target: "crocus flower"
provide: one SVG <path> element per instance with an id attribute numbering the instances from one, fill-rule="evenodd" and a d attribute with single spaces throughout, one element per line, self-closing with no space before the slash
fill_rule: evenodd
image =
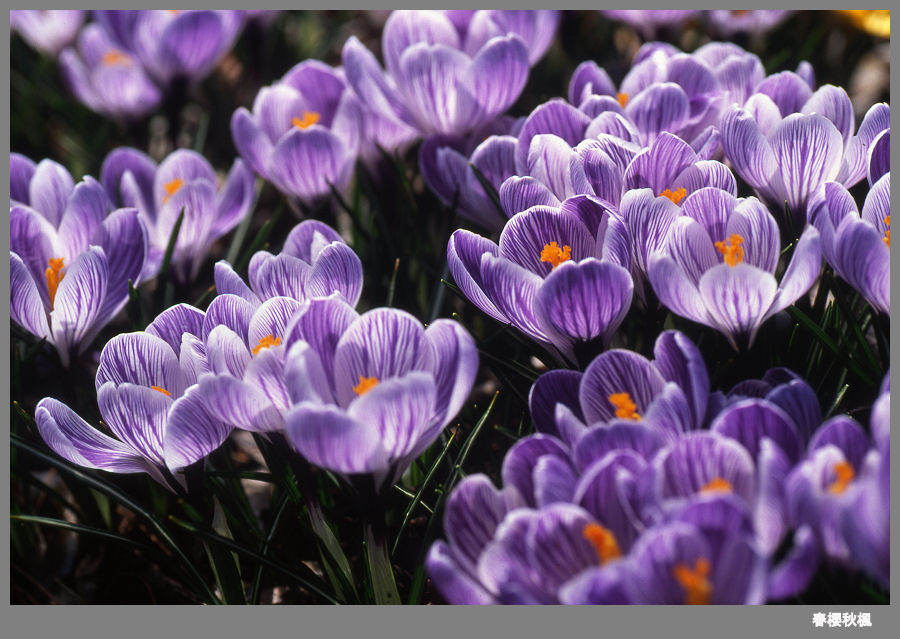
<path id="1" fill-rule="evenodd" d="M 450 239 L 447 251 L 450 272 L 465 295 L 484 312 L 499 321 L 512 324 L 531 338 L 555 346 L 565 358 L 574 361 L 607 342 L 630 308 L 633 286 L 627 270 L 628 260 L 627 247 L 613 238 L 621 232 L 605 207 L 585 196 L 565 200 L 560 207 L 535 206 L 512 217 L 501 234 L 499 245 L 463 229 L 457 230 Z"/>
<path id="2" fill-rule="evenodd" d="M 793 107 L 778 103 L 764 93 L 757 93 L 742 107 L 734 105 L 723 114 L 721 122 L 721 141 L 725 154 L 738 174 L 772 207 L 783 209 L 786 203 L 791 212 L 794 228 L 800 229 L 806 223 L 808 200 L 816 190 L 827 181 L 838 181 L 849 188 L 865 177 L 868 148 L 880 132 L 889 127 L 889 108 L 885 105 L 875 105 L 867 113 L 857 133 L 853 136 L 854 120 L 852 105 L 844 89 L 826 84 L 810 96 L 796 113 L 787 114 Z"/>
<path id="3" fill-rule="evenodd" d="M 650 425 L 657 432 L 655 449 L 684 433 L 701 428 L 706 422 L 709 378 L 702 356 L 694 344 L 679 331 L 664 331 L 657 339 L 654 348 L 655 359 L 651 361 L 636 353 L 623 349 L 614 349 L 598 355 L 582 372 L 564 370 L 549 371 L 538 378 L 529 393 L 529 406 L 536 430 L 558 437 L 573 447 L 578 465 L 584 468 L 601 457 L 608 448 L 608 442 L 597 448 L 604 436 L 600 431 L 605 429 L 608 435 L 614 426 Z M 590 448 L 578 450 L 585 436 L 595 441 L 584 444 Z"/>
<path id="4" fill-rule="evenodd" d="M 854 562 L 870 575 L 879 580 L 885 588 L 890 586 L 890 417 L 889 377 L 886 377 L 879 397 L 873 405 L 870 422 L 874 442 L 879 454 L 872 472 L 851 483 L 851 494 L 845 502 L 839 517 L 841 532 Z"/>
<path id="5" fill-rule="evenodd" d="M 476 55 L 483 45 L 493 37 L 514 33 L 522 38 L 528 50 L 528 63 L 532 66 L 540 60 L 553 41 L 561 13 L 554 10 L 448 10 L 443 13 L 452 21 L 458 32 L 465 52 L 471 56 Z"/>
<path id="6" fill-rule="evenodd" d="M 756 198 L 737 198 L 722 190 L 707 187 L 694 193 L 681 204 L 682 215 L 672 221 L 663 249 L 650 257 L 648 272 L 650 282 L 661 303 L 677 314 L 721 331 L 736 350 L 751 347 L 758 329 L 765 320 L 793 303 L 811 287 L 820 273 L 822 257 L 819 233 L 810 225 L 802 234 L 796 246 L 790 263 L 779 284 L 775 277 L 781 248 L 780 233 L 774 218 Z"/>
<path id="7" fill-rule="evenodd" d="M 110 212 L 112 205 L 99 183 L 88 175 L 76 185 L 66 169 L 52 160 L 44 160 L 37 165 L 19 154 L 10 154 L 10 310 L 12 319 L 39 338 L 44 338 L 56 347 L 64 365 L 68 366 L 71 356 L 84 350 L 103 327 L 112 320 L 127 302 L 129 281 L 138 285 L 148 250 L 147 231 L 135 209 L 121 209 Z"/>
<path id="8" fill-rule="evenodd" d="M 810 204 L 811 223 L 819 230 L 822 238 L 822 246 L 826 261 L 834 268 L 836 273 L 860 292 L 873 307 L 885 314 L 890 314 L 890 172 L 881 177 L 869 190 L 861 213 L 857 211 L 856 203 L 846 188 L 837 182 L 826 182 L 813 197 Z"/>
<path id="9" fill-rule="evenodd" d="M 116 41 L 127 51 L 134 54 L 143 66 L 159 83 L 165 84 L 177 77 L 183 77 L 193 82 L 202 80 L 231 48 L 243 25 L 243 11 L 121 10 L 94 11 L 94 19 L 106 27 Z"/>
<path id="10" fill-rule="evenodd" d="M 79 29 L 84 21 L 86 12 L 81 10 L 10 10 L 10 25 L 15 30 L 34 48 L 51 57 L 56 57 L 62 49 L 74 41 Z"/>
<path id="11" fill-rule="evenodd" d="M 355 307 L 361 294 L 363 282 L 362 264 L 355 253 L 331 227 L 316 220 L 306 220 L 296 225 L 288 235 L 282 250 L 277 256 L 265 251 L 255 253 L 249 263 L 249 288 L 226 260 L 216 263 L 214 274 L 217 292 L 221 294 L 234 294 L 250 302 L 255 307 L 274 296 L 286 296 L 301 302 L 311 297 L 324 297 L 338 292 L 350 305 Z"/>
<path id="12" fill-rule="evenodd" d="M 70 89 L 81 102 L 98 113 L 122 120 L 139 118 L 154 110 L 160 102 L 162 96 L 159 90 L 133 55 L 122 50 L 113 41 L 101 25 L 93 23 L 83 28 L 78 37 L 77 49 L 67 48 L 60 55 L 59 63 Z"/>
<path id="13" fill-rule="evenodd" d="M 653 39 L 659 28 L 676 28 L 701 13 L 696 10 L 603 10 L 602 13 L 609 19 L 625 22 L 635 28 L 648 40 Z"/>
<path id="14" fill-rule="evenodd" d="M 409 314 L 392 308 L 377 308 L 358 316 L 346 303 L 335 297 L 314 307 L 312 301 L 288 329 L 286 344 L 285 377 L 292 407 L 285 417 L 287 436 L 300 453 L 313 464 L 347 475 L 369 475 L 377 492 L 389 487 L 435 439 L 461 408 L 469 394 L 478 368 L 477 350 L 471 337 L 456 321 L 438 319 L 425 328 Z"/>
<path id="15" fill-rule="evenodd" d="M 234 228 L 250 212 L 255 196 L 253 174 L 240 159 L 235 161 L 223 185 L 219 188 L 217 176 L 208 161 L 192 150 L 180 149 L 173 152 L 158 166 L 150 157 L 135 149 L 122 147 L 112 151 L 104 161 L 101 171 L 101 180 L 106 191 L 113 200 L 138 209 L 149 231 L 150 252 L 144 274 L 145 278 L 153 277 L 158 271 L 175 225 L 182 211 L 184 216 L 172 256 L 173 272 L 181 283 L 194 280 L 213 242 Z"/>
<path id="16" fill-rule="evenodd" d="M 96 379 L 97 399 L 103 422 L 116 437 L 111 437 L 94 428 L 63 403 L 53 398 L 45 398 L 38 403 L 35 418 L 39 432 L 49 447 L 65 459 L 82 466 L 123 473 L 145 472 L 163 485 L 178 491 L 173 472 L 200 459 L 220 445 L 232 429 L 205 411 L 179 362 L 178 354 L 167 341 L 148 332 L 138 332 L 118 335 L 108 342 L 102 351 Z"/>
<path id="17" fill-rule="evenodd" d="M 515 102 L 524 86 L 529 71 L 528 50 L 522 38 L 513 33 L 492 37 L 473 56 L 464 52 L 458 31 L 449 18 L 437 11 L 394 11 L 385 24 L 382 41 L 386 70 L 382 69 L 372 53 L 354 36 L 345 43 L 342 58 L 348 81 L 362 101 L 384 117 L 411 126 L 424 135 L 433 134 L 462 135 L 493 120 Z"/>
<path id="18" fill-rule="evenodd" d="M 723 37 L 729 37 L 736 33 L 747 33 L 756 37 L 776 27 L 789 17 L 794 12 L 785 10 L 711 10 L 704 13 L 714 31 Z"/>
<path id="19" fill-rule="evenodd" d="M 231 130 L 237 149 L 254 171 L 272 183 L 282 192 L 308 202 L 328 194 L 332 185 L 339 191 L 345 188 L 352 175 L 353 168 L 365 134 L 366 122 L 363 107 L 344 81 L 342 72 L 316 60 L 306 60 L 293 67 L 279 82 L 261 89 L 255 98 L 252 113 L 242 106 L 232 115 Z"/>

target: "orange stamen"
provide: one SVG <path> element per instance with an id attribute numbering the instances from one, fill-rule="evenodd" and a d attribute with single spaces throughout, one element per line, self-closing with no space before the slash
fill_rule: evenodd
<path id="1" fill-rule="evenodd" d="M 545 245 L 542 250 L 540 256 L 541 262 L 549 262 L 554 269 L 562 263 L 571 259 L 571 247 L 565 244 L 561 250 L 557 242 L 553 241 Z"/>
<path id="2" fill-rule="evenodd" d="M 318 112 L 310 111 L 303 111 L 302 118 L 292 117 L 291 122 L 294 126 L 300 129 L 305 129 L 315 124 L 319 121 L 321 116 Z"/>
<path id="3" fill-rule="evenodd" d="M 270 334 L 258 340 L 258 345 L 253 348 L 252 353 L 254 355 L 258 354 L 262 349 L 268 348 L 272 346 L 278 346 L 281 342 L 280 337 L 276 337 L 272 334 Z"/>
<path id="4" fill-rule="evenodd" d="M 623 93 L 619 92 L 616 96 L 618 102 L 623 109 L 624 109 L 629 99 L 629 95 L 627 93 Z"/>
<path id="5" fill-rule="evenodd" d="M 167 396 L 171 396 L 171 393 L 163 388 L 158 386 L 152 385 L 151 388 Z"/>
<path id="6" fill-rule="evenodd" d="M 715 243 L 715 246 L 724 257 L 724 261 L 728 266 L 733 267 L 742 262 L 744 258 L 744 251 L 741 245 L 744 240 L 739 234 L 732 234 L 727 240 Z"/>
<path id="7" fill-rule="evenodd" d="M 659 197 L 665 197 L 669 199 L 677 205 L 685 197 L 687 193 L 685 188 L 679 186 L 674 192 L 669 189 L 665 189 L 662 193 L 659 194 Z"/>
<path id="8" fill-rule="evenodd" d="M 377 377 L 367 377 L 360 375 L 358 385 L 354 386 L 353 391 L 359 396 L 363 395 L 379 384 Z"/>
<path id="9" fill-rule="evenodd" d="M 637 407 L 628 392 L 609 394 L 608 399 L 616 408 L 615 414 L 617 418 L 637 421 L 641 421 L 641 417 L 636 411 Z"/>
<path id="10" fill-rule="evenodd" d="M 851 464 L 846 461 L 841 461 L 835 464 L 834 469 L 837 477 L 833 483 L 828 487 L 828 491 L 833 494 L 840 494 L 844 492 L 855 476 L 855 472 Z"/>
<path id="11" fill-rule="evenodd" d="M 166 193 L 163 198 L 163 203 L 166 203 L 184 184 L 183 180 L 179 178 L 176 178 L 169 182 L 164 185 L 165 193 Z"/>
<path id="12" fill-rule="evenodd" d="M 596 523 L 588 523 L 583 530 L 583 535 L 585 539 L 589 541 L 596 551 L 600 565 L 604 564 L 611 560 L 621 557 L 622 553 L 613 533 L 609 530 L 601 525 Z"/>
<path id="13" fill-rule="evenodd" d="M 48 288 L 51 309 L 52 311 L 58 286 L 65 275 L 62 271 L 64 267 L 64 258 L 49 258 L 48 262 L 49 266 L 45 271 L 45 275 Z"/>
<path id="14" fill-rule="evenodd" d="M 130 63 L 131 59 L 127 54 L 115 49 L 111 49 L 102 56 L 101 63 L 106 66 L 123 65 Z"/>
<path id="15" fill-rule="evenodd" d="M 733 490 L 732 484 L 727 480 L 721 477 L 717 477 L 712 480 L 703 486 L 700 490 L 701 493 L 718 492 L 732 492 Z"/>
<path id="16" fill-rule="evenodd" d="M 685 605 L 709 605 L 712 592 L 712 584 L 707 578 L 710 571 L 710 561 L 703 556 L 695 560 L 693 569 L 683 563 L 679 563 L 673 570 L 674 577 L 685 591 Z"/>
<path id="17" fill-rule="evenodd" d="M 890 214 L 884 218 L 885 225 L 886 223 L 889 228 L 885 231 L 885 235 L 882 241 L 890 248 Z"/>

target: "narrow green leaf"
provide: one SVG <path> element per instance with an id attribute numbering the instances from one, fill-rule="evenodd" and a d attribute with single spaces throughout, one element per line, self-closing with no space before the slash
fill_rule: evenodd
<path id="1" fill-rule="evenodd" d="M 13 514 L 9 515 L 11 520 L 63 529 L 80 534 L 90 535 L 125 544 L 139 550 L 152 554 L 160 554 L 158 549 L 149 546 L 110 531 L 58 519 L 39 516 Z"/>
<path id="2" fill-rule="evenodd" d="M 489 199 L 501 217 L 501 219 L 506 219 L 507 216 L 501 204 L 498 193 L 494 186 L 490 183 L 477 166 L 470 162 L 469 165 Z"/>
<path id="3" fill-rule="evenodd" d="M 867 385 L 874 386 L 875 384 L 872 380 L 847 354 L 842 348 L 811 319 L 804 313 L 795 306 L 786 309 L 790 316 L 809 332 L 828 350 L 835 356 L 843 362 L 845 366 L 849 369 L 861 380 Z"/>
<path id="4" fill-rule="evenodd" d="M 262 248 L 271 233 L 274 226 L 280 218 L 283 210 L 283 206 L 279 206 L 275 210 L 272 215 L 263 225 L 252 242 L 238 262 L 234 267 L 234 270 L 239 273 L 245 269 L 253 254 Z"/>
<path id="5" fill-rule="evenodd" d="M 256 179 L 254 202 L 245 218 L 242 220 L 236 229 L 226 254 L 226 261 L 233 265 L 237 259 L 242 245 L 252 222 L 261 193 L 267 182 Z"/>
<path id="6" fill-rule="evenodd" d="M 396 281 L 400 263 L 400 259 L 396 257 L 394 264 L 391 279 L 388 290 L 385 306 L 391 307 L 393 303 L 396 287 Z"/>

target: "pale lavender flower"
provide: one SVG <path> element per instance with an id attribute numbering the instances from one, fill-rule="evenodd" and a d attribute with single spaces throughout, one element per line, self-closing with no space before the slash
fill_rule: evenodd
<path id="1" fill-rule="evenodd" d="M 139 118 L 154 110 L 160 104 L 162 94 L 133 55 L 124 51 L 115 44 L 101 25 L 93 23 L 83 28 L 78 36 L 77 49 L 67 48 L 60 54 L 59 63 L 71 91 L 81 102 L 98 113 L 122 120 Z"/>
<path id="2" fill-rule="evenodd" d="M 736 198 L 724 190 L 707 187 L 695 192 L 682 202 L 681 215 L 670 222 L 662 249 L 648 258 L 648 278 L 661 303 L 677 314 L 721 331 L 735 349 L 751 347 L 757 331 L 765 320 L 792 304 L 812 286 L 821 271 L 822 253 L 819 233 L 811 226 L 807 227 L 797 243 L 790 263 L 780 282 L 774 278 L 781 250 L 780 233 L 775 219 L 756 198 Z"/>
<path id="3" fill-rule="evenodd" d="M 158 165 L 147 155 L 133 148 L 121 147 L 112 151 L 105 159 L 101 171 L 101 180 L 110 198 L 125 205 L 137 208 L 148 229 L 150 244 L 150 251 L 143 275 L 145 279 L 153 278 L 158 271 L 175 225 L 182 211 L 184 215 L 171 260 L 172 271 L 180 282 L 189 282 L 195 278 L 213 243 L 236 226 L 250 212 L 255 198 L 254 179 L 252 173 L 240 159 L 235 161 L 223 185 L 207 160 L 192 150 L 180 149 L 173 152 Z"/>
<path id="4" fill-rule="evenodd" d="M 696 10 L 603 10 L 602 13 L 609 19 L 625 22 L 633 27 L 641 33 L 645 39 L 650 40 L 656 36 L 658 30 L 662 28 L 676 28 L 691 19 L 697 16 L 700 12 Z"/>
<path id="5" fill-rule="evenodd" d="M 135 208 L 120 209 L 110 212 L 113 207 L 100 184 L 88 175 L 76 185 L 66 169 L 50 159 L 36 165 L 23 155 L 10 153 L 10 317 L 25 329 L 55 346 L 64 365 L 68 366 L 72 356 L 83 351 L 103 327 L 114 318 L 128 300 L 129 282 L 138 285 L 148 251 L 148 233 Z"/>
<path id="6" fill-rule="evenodd" d="M 757 37 L 776 27 L 786 20 L 794 12 L 785 10 L 711 10 L 705 12 L 706 17 L 715 32 L 725 38 L 730 37 L 737 33 L 746 33 L 752 36 Z"/>
<path id="7" fill-rule="evenodd" d="M 560 11 L 550 10 L 448 10 L 443 12 L 453 23 L 459 34 L 463 50 L 470 56 L 476 55 L 483 45 L 493 37 L 514 33 L 522 38 L 528 50 L 528 62 L 532 66 L 540 60 L 553 41 L 560 17 Z"/>
<path id="8" fill-rule="evenodd" d="M 51 57 L 56 57 L 62 49 L 73 42 L 85 18 L 85 11 L 77 10 L 10 10 L 10 27 L 16 31 L 34 48 Z"/>

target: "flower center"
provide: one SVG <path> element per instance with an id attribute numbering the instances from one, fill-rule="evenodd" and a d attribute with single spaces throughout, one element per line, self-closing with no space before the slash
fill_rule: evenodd
<path id="1" fill-rule="evenodd" d="M 176 178 L 169 182 L 164 185 L 165 194 L 162 201 L 165 203 L 182 187 L 184 183 L 182 179 Z"/>
<path id="2" fill-rule="evenodd" d="M 300 129 L 305 129 L 315 124 L 319 121 L 321 116 L 318 112 L 310 111 L 303 111 L 302 118 L 292 117 L 291 122 L 294 126 Z"/>
<path id="3" fill-rule="evenodd" d="M 359 396 L 363 395 L 379 384 L 377 377 L 367 377 L 360 375 L 358 385 L 354 386 L 353 391 Z"/>
<path id="4" fill-rule="evenodd" d="M 673 570 L 674 577 L 685 592 L 685 605 L 709 605 L 712 592 L 712 584 L 707 577 L 710 571 L 710 564 L 708 559 L 703 556 L 695 560 L 693 568 L 683 563 L 677 564 Z"/>
<path id="5" fill-rule="evenodd" d="M 890 248 L 890 214 L 883 219 L 885 223 L 888 227 L 886 231 L 885 230 L 885 235 L 882 241 Z"/>
<path id="6" fill-rule="evenodd" d="M 583 530 L 583 536 L 594 547 L 601 565 L 606 563 L 611 560 L 616 559 L 622 556 L 621 550 L 613 533 L 608 529 L 597 523 L 588 523 Z"/>
<path id="7" fill-rule="evenodd" d="M 615 414 L 617 418 L 637 421 L 641 421 L 641 417 L 636 411 L 637 407 L 628 392 L 609 394 L 608 399 L 616 409 Z"/>
<path id="8" fill-rule="evenodd" d="M 280 337 L 276 337 L 272 334 L 270 334 L 258 340 L 258 344 L 253 348 L 252 353 L 254 355 L 258 354 L 260 350 L 279 345 L 281 341 Z"/>
<path id="9" fill-rule="evenodd" d="M 51 310 L 53 309 L 56 293 L 59 285 L 65 274 L 61 271 L 64 267 L 64 258 L 49 258 L 48 262 L 49 266 L 45 271 L 45 275 L 47 283 Z"/>
<path id="10" fill-rule="evenodd" d="M 712 480 L 703 486 L 700 490 L 701 493 L 720 492 L 724 492 L 729 493 L 733 491 L 732 484 L 727 480 L 721 477 L 717 477 Z"/>
<path id="11" fill-rule="evenodd" d="M 171 393 L 163 388 L 159 386 L 151 385 L 151 389 L 155 390 L 167 396 L 171 396 Z"/>
<path id="12" fill-rule="evenodd" d="M 677 205 L 685 197 L 687 193 L 685 188 L 679 186 L 674 192 L 670 189 L 666 189 L 658 195 L 661 197 L 665 197 L 669 199 Z"/>
<path id="13" fill-rule="evenodd" d="M 744 240 L 739 234 L 732 234 L 724 241 L 716 242 L 715 246 L 719 252 L 723 254 L 724 263 L 731 267 L 733 267 L 742 262 L 744 258 L 744 251 L 741 245 Z"/>
<path id="14" fill-rule="evenodd" d="M 629 95 L 627 93 L 623 93 L 619 92 L 616 96 L 618 102 L 623 109 L 624 109 L 629 99 Z"/>
<path id="15" fill-rule="evenodd" d="M 561 250 L 556 240 L 545 245 L 542 250 L 540 256 L 541 262 L 549 262 L 554 269 L 562 263 L 571 259 L 571 247 L 565 244 Z"/>
<path id="16" fill-rule="evenodd" d="M 834 482 L 828 487 L 828 491 L 833 494 L 840 494 L 844 492 L 855 476 L 854 470 L 851 464 L 846 461 L 841 461 L 835 464 L 834 470 L 837 476 Z"/>
<path id="17" fill-rule="evenodd" d="M 107 66 L 122 65 L 126 65 L 130 63 L 131 59 L 127 54 L 115 49 L 111 49 L 102 56 L 101 63 Z"/>

